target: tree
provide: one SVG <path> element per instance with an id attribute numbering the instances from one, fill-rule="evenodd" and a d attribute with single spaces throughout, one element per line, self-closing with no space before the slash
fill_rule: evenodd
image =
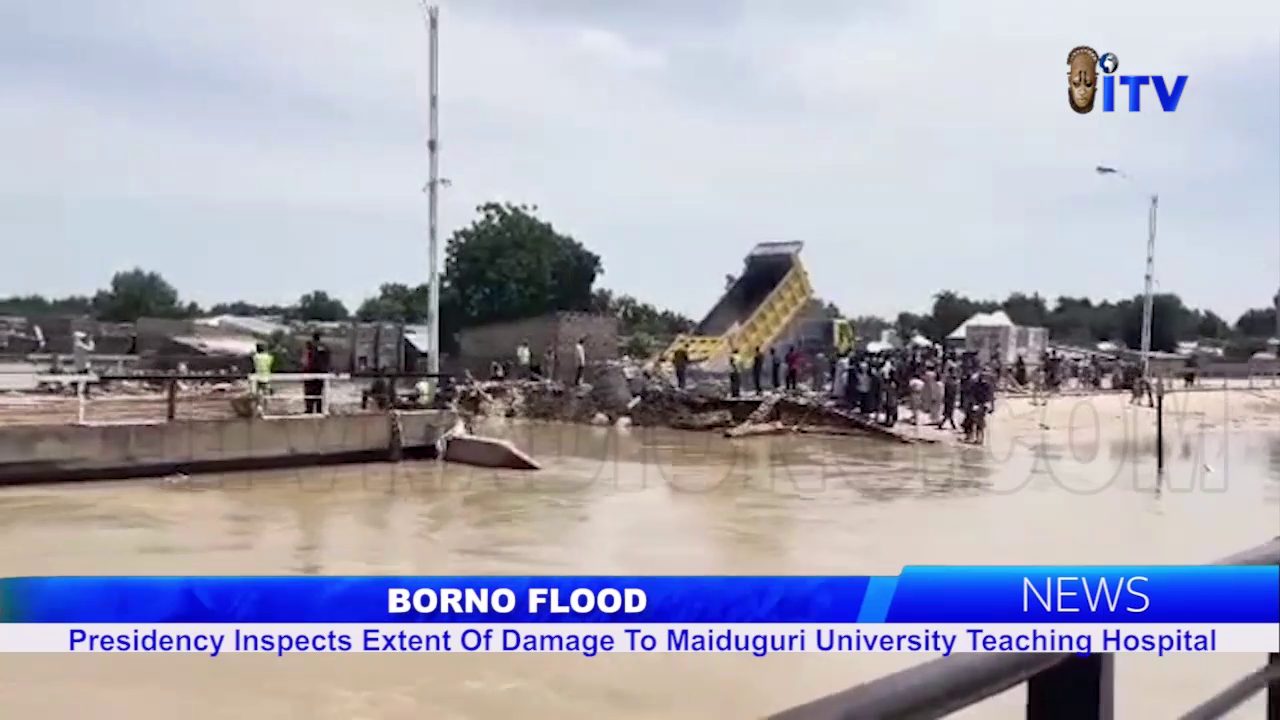
<path id="1" fill-rule="evenodd" d="M 1230 327 L 1225 321 L 1211 310 L 1205 310 L 1196 312 L 1195 333 L 1196 337 L 1208 339 L 1225 339 L 1230 333 Z"/>
<path id="2" fill-rule="evenodd" d="M 871 315 L 861 315 L 852 319 L 852 323 L 854 331 L 857 337 L 869 341 L 878 341 L 882 334 L 883 330 L 890 328 L 891 324 L 886 320 L 877 316 Z"/>
<path id="3" fill-rule="evenodd" d="M 1049 314 L 1045 301 L 1038 293 L 1029 296 L 1020 292 L 1013 292 L 1002 304 L 1002 308 L 1014 324 L 1035 327 L 1047 327 Z"/>
<path id="4" fill-rule="evenodd" d="M 911 338 L 914 334 L 924 332 L 924 328 L 931 324 L 932 320 L 928 316 L 907 312 L 902 312 L 898 314 L 894 327 L 896 333 L 900 341 L 905 342 Z"/>
<path id="5" fill-rule="evenodd" d="M 1256 308 L 1248 310 L 1239 317 L 1236 322 L 1236 330 L 1241 334 L 1248 337 L 1270 337 L 1276 333 L 1276 308 Z"/>
<path id="6" fill-rule="evenodd" d="M 625 340 L 621 349 L 623 353 L 633 358 L 645 358 L 651 356 L 655 351 L 657 344 L 655 338 L 647 333 L 642 332 L 630 336 Z"/>
<path id="7" fill-rule="evenodd" d="M 1184 306 L 1181 299 L 1176 294 L 1158 294 L 1153 297 L 1151 329 L 1151 349 L 1157 351 L 1170 352 L 1176 349 L 1179 338 L 1183 336 L 1182 328 L 1191 314 Z M 1126 345 L 1131 348 L 1140 349 L 1144 307 L 1144 300 L 1142 296 L 1136 296 L 1130 300 L 1123 301 L 1118 305 L 1121 321 L 1121 334 Z"/>
<path id="8" fill-rule="evenodd" d="M 1059 296 L 1053 309 L 1048 316 L 1045 324 L 1051 336 L 1061 342 L 1069 342 L 1075 344 L 1087 344 L 1099 339 L 1095 333 L 1092 325 L 1096 312 L 1093 303 L 1087 298 L 1077 298 L 1066 296 Z"/>
<path id="9" fill-rule="evenodd" d="M 177 290 L 157 273 L 135 268 L 128 271 L 117 272 L 112 278 L 109 289 L 99 291 L 93 299 L 92 304 L 95 316 L 99 319 L 112 322 L 135 322 L 141 317 L 153 317 L 170 318 L 189 317 L 193 310 L 198 312 L 198 307 L 180 304 Z"/>
<path id="10" fill-rule="evenodd" d="M 92 311 L 92 302 L 90 298 L 85 296 L 71 296 L 64 298 L 50 299 L 40 295 L 33 294 L 25 296 L 13 296 L 8 298 L 0 299 L 0 315 L 18 315 L 22 316 L 41 315 L 89 315 Z"/>
<path id="11" fill-rule="evenodd" d="M 412 288 L 402 283 L 385 283 L 380 286 L 378 295 L 365 300 L 357 311 L 358 318 L 363 321 L 382 321 L 416 323 L 426 322 L 429 316 L 429 285 L 422 284 Z"/>
<path id="12" fill-rule="evenodd" d="M 989 301 L 974 301 L 949 290 L 943 290 L 935 295 L 931 315 L 925 320 L 924 327 L 918 330 L 924 334 L 936 340 L 942 340 L 966 320 L 979 312 L 992 312 L 1000 307 L 997 303 Z"/>
<path id="13" fill-rule="evenodd" d="M 254 317 L 263 316 L 278 316 L 282 317 L 291 313 L 293 309 L 288 307 L 277 305 L 259 305 L 244 301 L 236 301 L 228 303 L 217 303 L 208 310 L 211 315 L 230 315 Z"/>
<path id="14" fill-rule="evenodd" d="M 300 297 L 299 301 L 291 314 L 298 319 L 313 321 L 333 321 L 344 320 L 349 317 L 349 312 L 343 303 L 339 300 L 330 296 L 324 290 L 315 290 Z"/>
<path id="15" fill-rule="evenodd" d="M 600 258 L 571 237 L 559 233 L 548 223 L 537 218 L 533 207 L 488 203 L 477 208 L 482 216 L 468 227 L 456 231 L 447 243 L 443 285 L 456 303 L 457 321 L 461 327 L 537 316 L 557 311 L 588 310 L 592 303 L 592 286 L 601 269 Z M 442 289 L 442 324 L 444 299 Z"/>

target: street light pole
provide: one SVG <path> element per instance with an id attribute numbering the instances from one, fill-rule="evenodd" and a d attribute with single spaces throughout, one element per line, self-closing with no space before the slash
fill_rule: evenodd
<path id="1" fill-rule="evenodd" d="M 1153 193 L 1150 197 L 1148 224 L 1148 235 L 1144 283 L 1143 314 L 1141 332 L 1141 355 L 1142 377 L 1148 380 L 1150 376 L 1150 357 L 1152 336 L 1153 308 L 1154 260 L 1157 222 L 1158 194 Z M 1106 166 L 1096 166 L 1096 172 L 1101 175 L 1116 175 L 1129 181 L 1130 177 L 1118 169 Z"/>
<path id="2" fill-rule="evenodd" d="M 1158 195 L 1152 194 L 1150 199 L 1148 240 L 1147 244 L 1142 335 L 1141 345 L 1143 378 L 1149 378 L 1150 374 L 1149 359 L 1152 339 L 1154 259 L 1156 235 L 1158 200 Z"/>
<path id="3" fill-rule="evenodd" d="M 439 374 L 440 363 L 438 244 L 438 192 L 441 181 L 439 177 L 438 142 L 438 7 L 427 6 L 424 0 L 423 5 L 427 20 L 429 40 L 429 136 L 428 141 L 429 163 L 429 179 L 426 188 L 429 202 L 428 237 L 429 270 L 428 279 L 429 296 L 428 301 L 429 350 L 428 355 L 428 373 Z"/>

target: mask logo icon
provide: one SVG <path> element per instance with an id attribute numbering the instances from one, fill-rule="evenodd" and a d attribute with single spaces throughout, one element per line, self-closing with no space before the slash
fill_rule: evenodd
<path id="1" fill-rule="evenodd" d="M 1070 51 L 1067 62 L 1069 68 L 1068 77 L 1068 96 L 1069 104 L 1074 111 L 1081 114 L 1089 113 L 1093 108 L 1097 87 L 1098 76 L 1097 71 L 1099 59 L 1098 55 L 1091 47 L 1079 46 Z"/>

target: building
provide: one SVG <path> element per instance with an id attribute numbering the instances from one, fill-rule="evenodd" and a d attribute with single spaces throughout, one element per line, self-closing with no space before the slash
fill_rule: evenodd
<path id="1" fill-rule="evenodd" d="M 1015 325 L 1003 310 L 990 313 L 977 313 L 965 321 L 947 336 L 947 340 L 977 354 L 981 361 L 988 362 L 996 360 L 1006 365 L 1015 363 L 1020 355 L 1026 363 L 1037 364 L 1048 347 L 1048 332 L 1046 328 Z"/>
<path id="2" fill-rule="evenodd" d="M 469 371 L 477 377 L 487 377 L 492 362 L 513 363 L 517 346 L 523 341 L 529 341 L 533 363 L 541 364 L 548 347 L 555 348 L 558 358 L 556 379 L 570 382 L 573 378 L 575 345 L 580 338 L 585 338 L 585 352 L 589 363 L 618 358 L 618 320 L 614 316 L 579 312 L 559 312 L 538 317 L 498 323 L 465 329 L 458 333 L 459 355 L 449 369 L 453 372 Z"/>

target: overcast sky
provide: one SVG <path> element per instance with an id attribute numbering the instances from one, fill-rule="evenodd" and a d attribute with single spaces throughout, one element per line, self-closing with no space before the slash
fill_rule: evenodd
<path id="1" fill-rule="evenodd" d="M 1141 290 L 1146 226 L 1145 192 L 1160 192 L 1158 287 L 1233 319 L 1243 308 L 1266 305 L 1280 283 L 1280 4 L 1273 0 L 1101 2 L 853 0 L 454 0 L 441 8 L 442 174 L 453 182 L 441 198 L 441 238 L 472 219 L 476 204 L 491 199 L 537 203 L 544 217 L 603 256 L 605 286 L 701 317 L 755 242 L 799 239 L 817 291 L 853 314 L 925 309 L 938 288 L 991 297 L 1018 290 L 1121 298 Z M 422 282 L 426 276 L 426 33 L 414 0 L 16 0 L 0 4 L 0 237 L 5 251 L 0 293 L 88 293 L 135 264 L 162 272 L 188 299 L 286 302 L 313 288 L 330 289 L 353 306 L 383 281 Z M 1081 43 L 1118 54 L 1121 73 L 1191 76 L 1176 113 L 1162 113 L 1150 94 L 1141 113 L 1075 115 L 1066 104 L 1066 53 Z M 1134 183 L 1094 175 L 1099 162 L 1127 169 Z"/>

